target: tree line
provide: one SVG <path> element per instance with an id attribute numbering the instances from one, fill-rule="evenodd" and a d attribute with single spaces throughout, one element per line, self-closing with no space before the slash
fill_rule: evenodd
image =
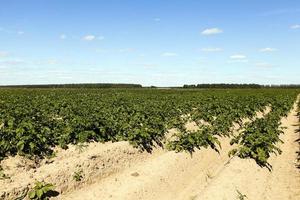
<path id="1" fill-rule="evenodd" d="M 300 85 L 295 84 L 277 85 L 269 85 L 251 84 L 229 84 L 221 83 L 219 84 L 194 84 L 188 85 L 186 84 L 182 87 L 185 88 L 220 88 L 218 89 L 225 88 L 256 88 L 254 89 L 263 88 L 300 88 Z"/>
<path id="2" fill-rule="evenodd" d="M 77 84 L 49 84 L 31 85 L 12 85 L 0 86 L 0 87 L 19 88 L 142 88 L 142 85 L 138 84 L 126 84 L 116 83 L 118 84 L 112 83 L 81 83 Z"/>

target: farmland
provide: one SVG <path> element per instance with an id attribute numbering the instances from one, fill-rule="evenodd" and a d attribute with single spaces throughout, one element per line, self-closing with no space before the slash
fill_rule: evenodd
<path id="1" fill-rule="evenodd" d="M 279 147 L 285 142 L 282 138 L 285 132 L 282 120 L 290 115 L 290 111 L 294 109 L 299 90 L 295 89 L 216 89 L 212 90 L 182 89 L 161 90 L 153 89 L 80 89 L 48 88 L 38 89 L 30 88 L 24 89 L 10 88 L 0 90 L 0 154 L 2 173 L 11 178 L 1 178 L 0 184 L 7 185 L 0 194 L 4 198 L 16 197 L 22 193 L 27 194 L 28 190 L 33 187 L 34 180 L 52 182 L 60 193 L 70 193 L 72 199 L 72 190 L 77 187 L 81 189 L 86 182 L 95 183 L 104 176 L 100 169 L 96 167 L 97 163 L 86 165 L 85 151 L 98 148 L 111 149 L 114 144 L 119 150 L 110 150 L 111 155 L 117 156 L 119 161 L 108 155 L 100 154 L 107 157 L 115 163 L 118 172 L 123 171 L 141 161 L 145 162 L 150 156 L 172 155 L 173 159 L 185 158 L 196 167 L 203 161 L 206 155 L 217 160 L 206 164 L 216 164 L 216 169 L 232 160 L 233 164 L 238 159 L 247 161 L 267 173 L 273 173 L 272 158 L 285 152 Z M 49 172 L 50 179 L 41 176 L 22 178 L 29 180 L 25 183 L 18 186 L 16 179 L 21 179 L 22 175 L 10 172 L 6 166 L 8 161 L 16 158 L 34 163 L 27 170 L 39 174 L 38 170 L 56 163 L 62 155 L 69 151 L 83 159 L 82 163 L 78 162 L 72 170 L 76 170 L 78 165 L 83 166 L 76 173 L 76 181 L 71 183 L 73 175 L 60 182 L 55 180 L 54 175 Z M 122 148 L 129 152 L 124 162 L 127 167 L 121 166 L 123 157 L 118 157 Z M 106 174 L 118 174 L 111 167 Z M 88 168 L 94 164 L 96 168 L 87 174 Z M 63 182 L 75 186 L 62 188 Z M 73 149 L 78 147 L 83 153 L 78 152 Z M 93 176 L 95 180 L 84 179 Z M 207 175 L 207 179 L 212 179 L 212 175 Z M 181 165 L 188 169 L 192 166 Z M 135 174 L 132 176 L 139 176 L 139 172 Z M 61 198 L 68 199 L 67 195 Z M 192 159 L 190 155 L 197 157 Z M 204 168 L 209 166 L 200 166 Z"/>

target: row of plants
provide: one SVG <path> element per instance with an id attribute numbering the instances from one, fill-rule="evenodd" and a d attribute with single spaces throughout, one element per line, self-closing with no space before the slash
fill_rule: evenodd
<path id="1" fill-rule="evenodd" d="M 269 90 L 177 90 L 126 89 L 0 89 L 0 159 L 18 154 L 30 157 L 37 157 L 51 156 L 53 147 L 58 146 L 65 148 L 70 144 L 76 144 L 85 142 L 128 141 L 134 146 L 150 152 L 155 144 L 161 145 L 168 129 L 175 128 L 180 132 L 179 138 L 168 145 L 170 149 L 181 151 L 185 150 L 192 151 L 196 148 L 207 147 L 217 148 L 218 144 L 217 135 L 228 136 L 233 122 L 241 123 L 241 119 L 254 117 L 256 112 L 262 110 L 268 105 L 273 104 L 272 109 L 280 106 L 282 95 L 292 99 L 297 90 L 267 89 Z M 197 122 L 200 129 L 195 133 L 191 134 L 186 129 L 184 125 L 188 120 Z M 211 125 L 203 128 L 202 119 Z"/>
<path id="2" fill-rule="evenodd" d="M 227 97 L 229 99 L 221 99 L 221 101 L 214 97 L 211 97 L 207 104 L 193 109 L 186 121 L 195 121 L 199 129 L 195 131 L 188 130 L 184 125 L 185 122 L 179 126 L 177 126 L 178 131 L 174 139 L 168 143 L 168 148 L 177 151 L 185 151 L 192 152 L 196 149 L 211 147 L 217 151 L 221 146 L 217 136 L 222 136 L 229 137 L 234 123 L 242 124 L 242 119 L 248 118 L 251 119 L 255 117 L 258 111 L 262 112 L 270 102 L 270 97 L 265 93 L 262 95 L 248 93 L 247 96 L 232 95 Z M 202 124 L 204 120 L 207 124 Z"/>
<path id="3" fill-rule="evenodd" d="M 299 135 L 299 139 L 297 139 L 298 145 L 299 143 L 299 148 L 297 152 L 297 165 L 296 165 L 299 170 L 300 168 L 300 99 L 298 102 L 297 109 L 298 107 L 297 114 L 299 121 L 298 127 L 299 127 L 297 130 L 297 131 Z"/>
<path id="4" fill-rule="evenodd" d="M 286 117 L 293 105 L 295 101 L 297 94 L 291 94 L 278 96 L 271 103 L 271 111 L 263 118 L 258 118 L 255 120 L 246 124 L 244 130 L 242 131 L 236 136 L 231 140 L 231 144 L 237 144 L 237 148 L 233 149 L 228 155 L 236 155 L 242 158 L 250 158 L 254 159 L 259 166 L 266 167 L 271 171 L 272 167 L 268 162 L 268 159 L 272 153 L 277 154 L 281 154 L 281 150 L 277 147 L 278 143 L 283 143 L 280 139 L 280 134 L 282 134 L 285 127 L 281 127 L 281 121 L 282 117 Z"/>

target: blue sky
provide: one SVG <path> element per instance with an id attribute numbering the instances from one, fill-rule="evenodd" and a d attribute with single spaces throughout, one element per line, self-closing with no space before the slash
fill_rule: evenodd
<path id="1" fill-rule="evenodd" d="M 0 0 L 0 85 L 15 84 L 81 83 L 85 82 L 138 83 L 145 85 L 174 86 L 186 84 L 209 83 L 249 83 L 272 84 L 300 84 L 300 0 L 225 0 L 71 0 Z"/>

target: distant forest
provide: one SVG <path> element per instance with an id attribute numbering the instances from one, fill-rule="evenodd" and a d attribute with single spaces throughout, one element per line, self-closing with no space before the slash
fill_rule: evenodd
<path id="1" fill-rule="evenodd" d="M 196 84 L 188 85 L 184 85 L 183 88 L 196 88 L 194 89 L 201 88 L 300 88 L 300 85 L 292 85 L 294 84 L 286 85 L 268 85 L 250 84 L 228 84 L 223 83 L 219 84 L 200 84 L 194 85 Z"/>
<path id="2" fill-rule="evenodd" d="M 77 84 L 54 84 L 36 85 L 14 85 L 0 86 L 0 87 L 19 88 L 142 88 L 142 85 L 138 84 L 125 84 L 103 83 L 81 83 Z"/>
<path id="3" fill-rule="evenodd" d="M 181 87 L 158 87 L 156 86 L 144 87 L 140 84 L 128 84 L 116 83 L 118 84 L 110 83 L 78 83 L 74 84 L 50 84 L 28 85 L 8 85 L 0 86 L 0 88 L 159 88 L 180 89 L 205 89 L 213 88 L 217 89 L 236 88 L 236 89 L 243 88 L 300 88 L 300 85 L 293 84 L 289 85 L 271 85 L 249 84 L 227 84 L 223 83 L 213 84 L 198 84 L 184 85 Z"/>

